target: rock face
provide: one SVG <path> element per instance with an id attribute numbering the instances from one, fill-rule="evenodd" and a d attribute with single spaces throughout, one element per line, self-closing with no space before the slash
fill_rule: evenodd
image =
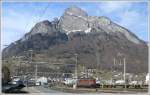
<path id="1" fill-rule="evenodd" d="M 93 28 L 97 29 L 97 31 L 101 31 L 102 30 L 108 33 L 112 32 L 117 33 L 117 32 L 124 35 L 129 40 L 133 42 L 138 44 L 139 43 L 140 43 L 139 39 L 133 34 L 126 29 L 114 23 L 106 17 L 94 17 L 88 16 L 88 14 L 79 8 L 77 7 L 72 6 L 74 7 L 72 7 L 68 8 L 60 19 L 59 25 L 62 30 L 62 31 L 66 31 L 64 32 L 68 34 L 71 32 L 82 31 L 86 33 L 90 32 L 92 27 Z"/>
<path id="2" fill-rule="evenodd" d="M 53 33 L 58 32 L 57 28 L 58 20 L 56 19 L 52 22 L 50 22 L 47 20 L 37 23 L 31 30 L 31 31 L 24 36 L 21 40 L 23 41 L 26 40 L 33 35 L 40 34 L 44 35 L 48 34 L 49 35 Z"/>
<path id="3" fill-rule="evenodd" d="M 95 68 L 98 63 L 98 67 L 108 70 L 113 66 L 113 61 L 115 57 L 116 57 L 118 53 L 121 53 L 126 57 L 127 61 L 127 71 L 135 73 L 140 72 L 147 72 L 148 70 L 148 48 L 147 43 L 141 40 L 135 35 L 131 32 L 125 28 L 118 25 L 106 17 L 98 17 L 88 16 L 88 14 L 81 9 L 77 7 L 73 6 L 65 10 L 64 14 L 59 18 L 61 19 L 55 19 L 54 21 L 50 22 L 46 20 L 38 23 L 33 27 L 29 33 L 25 34 L 25 36 L 19 40 L 14 43 L 13 43 L 3 50 L 3 58 L 8 58 L 15 55 L 21 55 L 25 54 L 23 52 L 31 49 L 35 51 L 45 51 L 48 53 L 41 52 L 41 54 L 43 54 L 47 55 L 47 58 L 51 59 L 52 57 L 58 59 L 63 58 L 61 59 L 68 60 L 63 63 L 70 61 L 71 61 L 74 56 L 74 53 L 78 53 L 79 59 L 79 64 L 83 64 L 87 67 L 91 68 Z M 118 69 L 122 71 L 122 68 Z M 99 59 L 99 63 L 98 61 L 97 59 Z"/>
<path id="4" fill-rule="evenodd" d="M 61 16 L 59 24 L 62 30 L 66 32 L 64 33 L 68 33 L 67 34 L 71 32 L 81 31 L 85 31 L 88 27 L 88 23 L 87 18 L 88 17 L 87 13 L 80 9 L 81 8 L 75 7 L 71 7 L 67 9 L 66 9 L 64 14 L 62 15 L 64 16 Z"/>

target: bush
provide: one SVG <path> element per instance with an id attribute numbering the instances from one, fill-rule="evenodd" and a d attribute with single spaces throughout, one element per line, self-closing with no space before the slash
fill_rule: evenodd
<path id="1" fill-rule="evenodd" d="M 10 71 L 8 67 L 6 66 L 2 66 L 2 84 L 7 84 L 10 80 Z"/>

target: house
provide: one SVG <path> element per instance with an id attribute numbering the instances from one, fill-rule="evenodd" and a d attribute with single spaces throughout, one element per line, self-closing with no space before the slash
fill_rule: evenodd
<path id="1" fill-rule="evenodd" d="M 149 72 L 146 76 L 146 78 L 145 82 L 148 86 L 149 80 Z"/>
<path id="2" fill-rule="evenodd" d="M 48 79 L 45 77 L 41 77 L 37 79 L 36 84 L 37 85 L 44 85 L 48 83 Z"/>

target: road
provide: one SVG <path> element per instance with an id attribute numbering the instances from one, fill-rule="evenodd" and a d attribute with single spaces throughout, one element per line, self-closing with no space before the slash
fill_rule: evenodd
<path id="1" fill-rule="evenodd" d="M 41 93 L 62 93 L 62 92 L 54 90 L 49 89 L 51 88 L 46 88 L 41 86 L 37 86 L 36 88 L 35 86 L 36 91 L 40 92 Z"/>
<path id="2" fill-rule="evenodd" d="M 54 90 L 48 89 L 50 88 L 45 88 L 41 86 L 35 86 L 33 87 L 26 87 L 21 90 L 23 91 L 27 91 L 29 93 L 61 93 L 61 92 Z"/>
<path id="3" fill-rule="evenodd" d="M 126 94 L 116 93 L 108 93 L 98 92 L 84 93 L 77 93 L 79 94 L 75 93 L 71 93 L 63 92 L 55 90 L 53 90 L 49 88 L 45 88 L 41 86 L 37 86 L 33 87 L 27 87 L 29 88 L 26 87 L 22 90 L 27 91 L 30 93 L 28 94 L 33 93 L 34 94 L 35 92 L 35 95 L 38 93 L 40 93 L 40 95 L 43 94 L 41 95 L 46 95 L 43 93 L 46 93 L 48 95 L 149 95 L 146 93 L 136 93 L 132 94 L 124 93 Z"/>

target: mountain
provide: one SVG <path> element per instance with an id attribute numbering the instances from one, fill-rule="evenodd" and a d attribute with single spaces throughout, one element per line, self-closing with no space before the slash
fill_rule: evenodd
<path id="1" fill-rule="evenodd" d="M 39 54 L 44 56 L 42 60 L 46 60 L 50 62 L 54 60 L 62 60 L 57 62 L 64 64 L 70 63 L 74 63 L 73 59 L 74 59 L 75 55 L 73 54 L 77 53 L 78 55 L 78 64 L 83 65 L 84 65 L 88 68 L 95 68 L 97 67 L 105 70 L 109 70 L 114 66 L 113 63 L 114 57 L 115 59 L 118 54 L 124 54 L 122 55 L 126 57 L 127 67 L 127 72 L 137 73 L 138 72 L 148 72 L 148 48 L 147 43 L 140 39 L 134 34 L 127 29 L 115 23 L 108 18 L 103 16 L 99 17 L 95 16 L 88 16 L 88 14 L 83 10 L 75 6 L 66 9 L 64 13 L 60 18 L 61 19 L 56 18 L 52 21 L 51 22 L 47 20 L 37 23 L 31 30 L 31 31 L 26 34 L 22 38 L 15 42 L 11 44 L 2 51 L 3 59 L 12 57 L 13 56 L 17 56 L 24 55 L 25 57 L 25 51 L 33 50 L 35 54 L 35 60 L 39 59 L 36 55 L 40 55 Z M 122 70 L 121 66 L 118 70 Z"/>

